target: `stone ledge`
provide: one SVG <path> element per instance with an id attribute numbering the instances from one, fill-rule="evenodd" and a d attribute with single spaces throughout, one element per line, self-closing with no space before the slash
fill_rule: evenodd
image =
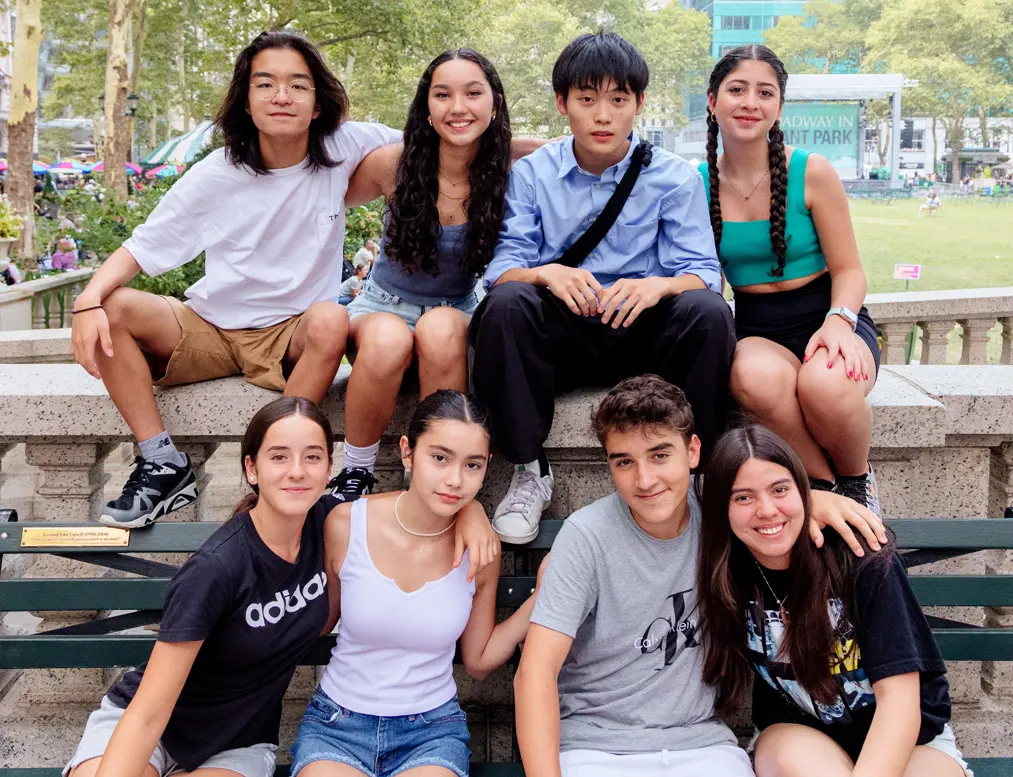
<path id="1" fill-rule="evenodd" d="M 71 328 L 50 329 L 0 331 L 0 364 L 16 364 L 67 363 L 73 361 L 71 350 Z"/>
<path id="2" fill-rule="evenodd" d="M 1013 435 L 1013 366 L 993 365 L 966 366 L 952 365 L 920 365 L 916 366 L 890 366 L 889 370 L 921 392 L 940 402 L 943 406 L 946 418 L 945 432 L 949 435 Z"/>
<path id="3" fill-rule="evenodd" d="M 42 441 L 121 442 L 133 439 L 101 382 L 90 377 L 76 364 L 0 365 L 0 439 L 11 441 Z M 251 416 L 263 405 L 278 394 L 252 386 L 240 378 L 229 378 L 157 391 L 157 400 L 167 427 L 176 439 L 187 441 L 239 441 Z M 923 392 L 909 373 L 897 374 L 893 367 L 885 367 L 871 396 L 874 409 L 874 448 L 916 448 L 944 446 L 946 433 L 953 430 L 947 423 L 947 410 L 941 402 Z M 597 442 L 589 432 L 590 409 L 603 390 L 587 389 L 565 395 L 557 404 L 554 424 L 546 447 L 553 449 L 597 449 Z M 323 406 L 339 438 L 344 434 L 343 396 L 350 369 L 343 367 Z M 390 429 L 404 430 L 416 403 L 412 395 L 401 395 Z M 987 367 L 999 377 L 1012 368 Z M 998 398 L 996 408 L 1006 400 Z"/>
<path id="4" fill-rule="evenodd" d="M 877 293 L 867 295 L 865 304 L 876 324 L 922 321 L 952 321 L 981 318 L 999 318 L 1013 315 L 1013 287 L 996 287 L 998 288 L 963 289 L 917 292 Z"/>

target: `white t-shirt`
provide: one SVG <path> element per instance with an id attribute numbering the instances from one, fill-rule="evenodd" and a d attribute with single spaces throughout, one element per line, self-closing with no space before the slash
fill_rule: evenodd
<path id="1" fill-rule="evenodd" d="M 265 328 L 301 314 L 314 302 L 337 299 L 340 283 L 345 221 L 344 200 L 350 176 L 364 156 L 380 146 L 401 141 L 401 133 L 381 124 L 347 122 L 325 141 L 330 156 L 342 164 L 312 172 L 305 161 L 294 167 L 272 170 L 270 175 L 257 175 L 244 166 L 238 167 L 227 161 L 223 148 L 213 152 L 187 172 L 162 199 L 143 224 L 137 227 L 124 245 L 147 275 L 155 276 L 181 266 L 205 252 L 205 276 L 186 291 L 187 302 L 198 315 L 222 329 Z"/>

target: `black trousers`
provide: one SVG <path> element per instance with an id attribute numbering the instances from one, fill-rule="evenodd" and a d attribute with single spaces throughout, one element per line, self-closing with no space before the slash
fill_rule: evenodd
<path id="1" fill-rule="evenodd" d="M 525 463 L 538 459 L 551 428 L 557 392 L 592 386 L 611 387 L 624 378 L 653 372 L 683 389 L 693 408 L 696 431 L 703 443 L 705 456 L 725 424 L 728 410 L 728 380 L 736 342 L 731 311 L 720 295 L 710 290 L 690 290 L 674 296 L 643 312 L 629 328 L 612 329 L 598 318 L 575 315 L 547 289 L 520 282 L 507 282 L 494 287 L 473 316 L 468 335 L 474 351 L 472 379 L 475 391 L 492 413 L 497 444 L 511 463 Z"/>

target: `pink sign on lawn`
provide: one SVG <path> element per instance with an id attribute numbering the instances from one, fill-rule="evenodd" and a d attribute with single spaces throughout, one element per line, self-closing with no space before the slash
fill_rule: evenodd
<path id="1" fill-rule="evenodd" d="M 921 265 L 917 264 L 895 264 L 893 278 L 899 280 L 918 280 L 920 277 Z"/>

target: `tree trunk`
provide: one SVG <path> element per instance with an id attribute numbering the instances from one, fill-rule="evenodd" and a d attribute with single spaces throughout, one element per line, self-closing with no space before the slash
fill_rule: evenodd
<path id="1" fill-rule="evenodd" d="M 104 169 L 103 180 L 105 185 L 116 199 L 125 200 L 127 196 L 127 180 L 125 169 L 129 145 L 128 122 L 125 113 L 127 105 L 126 100 L 130 84 L 127 55 L 127 43 L 133 4 L 132 0 L 110 0 L 109 30 L 105 86 L 105 113 L 106 135 L 104 146 Z"/>
<path id="2" fill-rule="evenodd" d="M 880 167 L 886 166 L 887 156 L 889 151 L 891 135 L 890 124 L 888 121 L 880 122 L 880 127 L 877 133 L 877 151 L 880 161 Z"/>
<path id="3" fill-rule="evenodd" d="M 141 80 L 143 47 L 145 38 L 147 0 L 134 0 L 131 48 L 131 59 L 129 93 L 135 94 L 139 91 Z M 133 152 L 135 133 L 135 118 L 131 117 L 129 123 L 129 132 L 128 149 L 131 153 L 130 161 L 138 165 L 138 160 L 133 158 Z"/>
<path id="4" fill-rule="evenodd" d="M 933 116 L 932 119 L 931 129 L 932 135 L 932 155 L 931 160 L 932 168 L 930 172 L 935 173 L 937 168 L 938 147 L 937 144 L 937 117 Z"/>
<path id="5" fill-rule="evenodd" d="M 19 238 L 14 245 L 18 257 L 26 268 L 35 269 L 34 240 L 34 178 L 32 169 L 36 111 L 37 107 L 38 60 L 43 31 L 40 17 L 42 0 L 17 0 L 16 9 L 17 26 L 13 46 L 13 54 L 11 91 L 12 97 L 8 123 L 8 163 L 9 167 L 7 189 L 13 208 L 24 220 Z"/>
<path id="6" fill-rule="evenodd" d="M 157 111 L 157 107 L 153 107 L 149 127 L 150 135 L 149 139 L 151 152 L 158 146 L 157 137 L 157 119 L 158 115 Z"/>
<path id="7" fill-rule="evenodd" d="M 980 128 L 981 140 L 980 144 L 983 148 L 989 146 L 989 135 L 987 123 L 987 114 L 985 110 L 982 106 L 977 106 L 977 112 Z"/>
<path id="8" fill-rule="evenodd" d="M 102 149 L 102 117 L 97 115 L 92 118 L 93 128 L 93 139 L 95 150 L 95 159 L 97 161 L 103 158 Z"/>
<path id="9" fill-rule="evenodd" d="M 948 129 L 949 138 L 951 149 L 951 168 L 950 183 L 954 183 L 960 180 L 960 165 L 959 154 L 963 139 L 963 123 L 955 121 Z"/>

